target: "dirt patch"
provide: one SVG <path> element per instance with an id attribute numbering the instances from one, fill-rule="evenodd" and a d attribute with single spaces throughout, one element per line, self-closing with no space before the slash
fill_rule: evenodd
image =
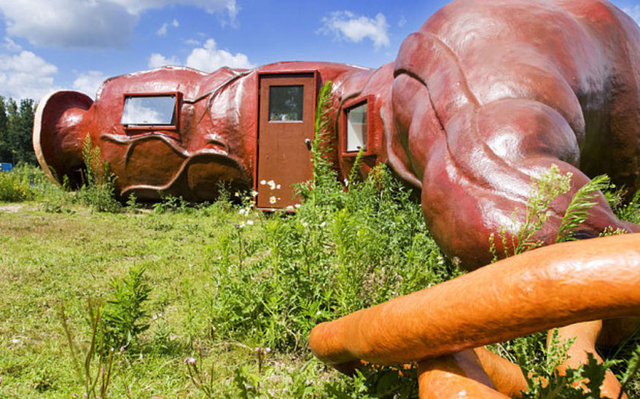
<path id="1" fill-rule="evenodd" d="M 19 204 L 7 204 L 5 205 L 0 205 L 0 211 L 9 212 L 15 213 L 19 211 L 23 208 L 23 205 Z"/>

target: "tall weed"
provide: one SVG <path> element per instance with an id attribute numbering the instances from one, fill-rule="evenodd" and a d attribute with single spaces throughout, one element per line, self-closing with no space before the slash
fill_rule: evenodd
<path id="1" fill-rule="evenodd" d="M 64 332 L 66 337 L 73 366 L 79 380 L 84 386 L 84 397 L 107 399 L 117 357 L 123 357 L 124 348 L 117 352 L 112 347 L 105 350 L 106 344 L 104 340 L 104 326 L 100 306 L 88 300 L 87 307 L 90 325 L 90 339 L 88 344 L 82 349 L 76 340 L 69 324 L 63 306 L 60 310 L 60 314 Z"/>
<path id="2" fill-rule="evenodd" d="M 128 347 L 136 343 L 136 337 L 149 328 L 149 322 L 144 303 L 148 298 L 151 288 L 142 268 L 132 268 L 124 278 L 112 280 L 112 296 L 102 309 L 105 349 Z"/>
<path id="3" fill-rule="evenodd" d="M 115 175 L 110 172 L 108 164 L 101 161 L 101 152 L 99 147 L 93 147 L 90 136 L 88 134 L 83 142 L 82 154 L 86 169 L 84 174 L 85 182 L 76 195 L 79 202 L 90 207 L 97 212 L 108 212 L 112 213 L 119 212 L 122 206 L 115 198 Z"/>

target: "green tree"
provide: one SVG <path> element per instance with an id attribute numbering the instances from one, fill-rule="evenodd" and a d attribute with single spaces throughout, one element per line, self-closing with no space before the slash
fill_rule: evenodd
<path id="1" fill-rule="evenodd" d="M 34 106 L 34 100 L 30 99 L 24 99 L 20 101 L 18 126 L 16 133 L 20 157 L 17 162 L 22 162 L 34 164 L 37 162 L 32 143 L 32 134 L 33 128 L 35 107 Z"/>
<path id="2" fill-rule="evenodd" d="M 19 105 L 14 99 L 11 98 L 4 103 L 6 111 L 6 133 L 3 141 L 6 148 L 6 153 L 2 156 L 7 158 L 7 161 L 16 164 L 22 162 L 36 164 L 36 159 L 32 146 L 32 132 L 34 116 L 34 101 L 30 99 L 25 99 L 21 100 Z"/>
<path id="3" fill-rule="evenodd" d="M 11 162 L 11 154 L 9 148 L 8 141 L 8 134 L 7 130 L 8 126 L 8 120 L 7 111 L 5 105 L 5 101 L 4 97 L 0 96 L 0 162 Z"/>
<path id="4" fill-rule="evenodd" d="M 7 121 L 7 131 L 6 140 L 8 153 L 9 157 L 8 161 L 14 164 L 16 163 L 18 154 L 17 147 L 18 149 L 16 134 L 14 133 L 16 128 L 19 117 L 18 108 L 17 104 L 14 99 L 10 98 L 6 101 Z"/>

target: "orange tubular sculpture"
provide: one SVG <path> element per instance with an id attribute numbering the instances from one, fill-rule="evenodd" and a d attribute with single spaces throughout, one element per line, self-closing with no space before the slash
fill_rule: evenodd
<path id="1" fill-rule="evenodd" d="M 335 321 L 320 324 L 312 330 L 309 340 L 312 351 L 322 361 L 337 368 L 361 360 L 386 365 L 419 362 L 420 398 L 476 397 L 487 398 L 513 396 L 526 387 L 522 375 L 504 360 L 475 347 L 500 342 L 545 329 L 594 320 L 639 315 L 640 309 L 640 233 L 549 246 L 498 262 L 442 284 L 351 314 Z M 590 336 L 581 335 L 572 349 L 578 355 L 585 350 L 594 351 L 597 334 Z M 621 387 L 611 375 L 605 381 L 603 392 L 615 398 Z"/>

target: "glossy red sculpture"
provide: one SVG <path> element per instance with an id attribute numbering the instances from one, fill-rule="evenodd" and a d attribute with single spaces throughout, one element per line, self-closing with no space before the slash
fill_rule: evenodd
<path id="1" fill-rule="evenodd" d="M 626 186 L 631 193 L 640 188 L 640 28 L 618 8 L 604 0 L 457 0 L 443 8 L 404 41 L 395 62 L 373 70 L 338 64 L 303 62 L 278 63 L 251 70 L 221 69 L 209 75 L 185 68 L 167 68 L 116 77 L 105 82 L 94 101 L 78 92 L 57 92 L 43 99 L 38 105 L 33 144 L 40 163 L 53 180 L 67 177 L 73 186 L 82 184 L 82 143 L 87 134 L 117 177 L 118 196 L 155 200 L 168 193 L 192 200 L 214 200 L 222 182 L 230 189 L 251 188 L 257 192 L 256 205 L 262 209 L 282 209 L 298 202 L 290 185 L 312 177 L 307 142 L 312 138 L 316 93 L 324 82 L 333 81 L 333 101 L 330 113 L 334 152 L 330 155 L 342 178 L 348 175 L 360 147 L 364 155 L 361 174 L 377 163 L 388 163 L 401 178 L 421 190 L 422 208 L 429 230 L 445 252 L 471 271 L 490 262 L 489 235 L 508 225 L 512 235 L 523 221 L 525 204 L 532 180 L 556 164 L 562 173 L 573 173 L 571 190 L 554 202 L 550 218 L 536 238 L 551 245 L 572 195 L 592 177 L 606 172 L 617 186 Z M 512 369 L 478 349 L 436 361 L 419 358 L 362 355 L 358 349 L 337 360 L 327 360 L 346 370 L 339 362 L 365 358 L 372 361 L 420 361 L 422 386 L 426 392 L 437 392 L 436 385 L 464 386 L 470 374 L 448 372 L 458 370 Z M 640 233 L 640 227 L 617 219 L 601 194 L 579 233 L 580 238 L 594 237 L 608 227 Z M 572 350 L 573 359 L 584 359 L 584 349 L 592 350 L 604 323 L 592 322 L 561 329 L 562 336 L 580 336 Z M 506 337 L 490 329 L 462 345 L 419 352 L 410 346 L 403 350 L 430 358 Z M 576 321 L 630 314 L 604 310 L 575 318 L 555 318 L 525 325 L 543 329 Z M 495 295 L 515 289 L 499 285 L 489 294 L 482 279 L 466 288 L 476 295 Z M 548 284 L 565 284 L 567 278 L 581 280 L 582 267 L 574 275 L 554 274 Z M 325 331 L 311 345 L 330 345 L 338 339 Z M 349 327 L 353 334 L 363 334 L 366 327 Z M 609 336 L 606 327 L 622 323 L 605 321 L 603 336 Z M 466 315 L 454 312 L 445 320 L 455 320 Z M 588 268 L 589 260 L 580 258 L 578 262 Z M 446 306 L 432 311 L 446 314 Z M 512 381 L 523 382 L 517 372 Z M 541 267 L 533 262 L 523 268 Z M 376 322 L 385 323 L 386 315 Z"/>
<path id="2" fill-rule="evenodd" d="M 226 183 L 229 189 L 254 188 L 259 192 L 258 206 L 269 208 L 282 208 L 293 203 L 291 184 L 308 180 L 312 173 L 305 139 L 313 138 L 313 121 L 316 89 L 322 81 L 365 72 L 361 69 L 337 64 L 296 62 L 271 65 L 252 70 L 234 70 L 226 68 L 207 74 L 185 68 L 166 68 L 121 76 L 107 80 L 99 91 L 95 102 L 83 94 L 67 91 L 53 93 L 39 103 L 34 131 L 34 146 L 39 162 L 52 179 L 60 181 L 66 176 L 74 187 L 82 184 L 82 144 L 88 134 L 93 145 L 100 148 L 103 159 L 117 177 L 116 184 L 119 196 L 124 197 L 134 193 L 139 199 L 158 199 L 163 195 L 181 196 L 188 200 L 215 200 L 221 183 Z M 258 152 L 258 139 L 262 142 Z"/>

